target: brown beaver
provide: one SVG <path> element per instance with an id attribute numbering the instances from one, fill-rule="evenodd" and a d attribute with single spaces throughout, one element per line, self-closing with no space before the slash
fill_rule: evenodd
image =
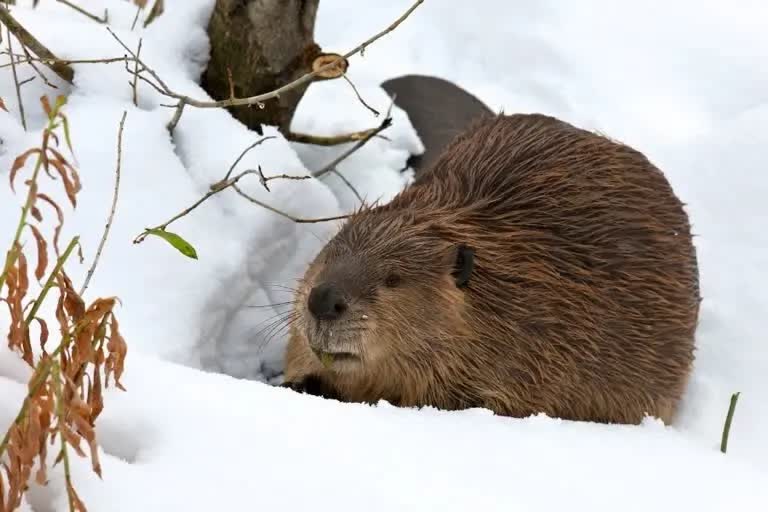
<path id="1" fill-rule="evenodd" d="M 543 114 L 487 116 L 452 141 L 440 158 L 388 204 L 362 208 L 352 216 L 310 265 L 298 289 L 286 357 L 285 386 L 345 401 L 372 403 L 382 399 L 399 406 L 432 406 L 443 409 L 487 408 L 501 415 L 521 417 L 542 412 L 557 418 L 614 423 L 639 423 L 646 414 L 671 423 L 693 362 L 694 336 L 700 302 L 697 263 L 687 215 L 662 173 L 637 150 Z"/>

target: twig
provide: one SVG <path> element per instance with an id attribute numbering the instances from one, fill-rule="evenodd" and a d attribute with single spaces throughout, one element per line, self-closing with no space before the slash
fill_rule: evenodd
<path id="1" fill-rule="evenodd" d="M 323 146 L 330 146 L 359 141 L 365 139 L 369 134 L 377 132 L 377 127 L 365 130 L 334 136 L 323 136 L 307 134 L 295 132 L 288 132 L 283 134 L 286 140 L 293 142 Z"/>
<path id="2" fill-rule="evenodd" d="M 267 136 L 258 140 L 244 149 L 230 167 L 223 180 L 221 181 L 228 181 L 235 168 L 245 155 L 253 149 L 269 139 L 274 139 L 274 136 Z"/>
<path id="3" fill-rule="evenodd" d="M 249 169 L 229 179 L 221 181 L 211 186 L 211 189 L 203 197 L 187 208 L 164 223 L 151 228 L 148 228 L 134 239 L 133 243 L 136 244 L 143 242 L 146 237 L 150 234 L 150 231 L 155 231 L 159 230 L 164 231 L 169 225 L 190 213 L 211 197 L 226 189 L 235 185 L 239 180 L 248 175 L 259 173 L 255 170 Z"/>
<path id="4" fill-rule="evenodd" d="M 364 200 L 356 189 L 341 172 L 334 168 L 329 172 L 331 172 L 341 179 L 344 183 L 352 192 L 360 202 L 362 204 L 364 204 Z"/>
<path id="5" fill-rule="evenodd" d="M 58 86 L 50 82 L 42 71 L 35 65 L 35 61 L 34 59 L 26 47 L 22 46 L 22 50 L 23 50 L 27 59 L 25 62 L 29 64 L 32 68 L 41 78 L 45 84 L 54 89 L 58 89 Z M 11 56 L 13 55 L 11 51 Z"/>
<path id="6" fill-rule="evenodd" d="M 135 106 L 138 106 L 138 91 L 139 69 L 139 62 L 137 59 L 135 63 L 134 76 L 134 80 L 132 85 L 133 97 L 133 102 Z M 143 40 L 141 37 L 139 40 L 137 52 L 136 54 L 138 60 L 142 47 Z"/>
<path id="7" fill-rule="evenodd" d="M 388 128 L 392 124 L 391 111 L 394 104 L 394 97 L 393 97 L 385 118 L 379 126 L 368 134 L 366 137 L 359 141 L 353 146 L 322 168 L 312 174 L 315 177 L 320 177 L 333 170 L 341 162 L 357 151 L 361 148 L 376 135 L 380 132 Z"/>
<path id="8" fill-rule="evenodd" d="M 72 64 L 95 64 L 102 63 L 106 64 L 120 62 L 134 62 L 133 58 L 127 56 L 101 59 L 48 59 L 36 57 L 29 55 L 27 49 L 23 48 L 28 55 L 24 60 L 17 61 L 17 63 L 22 64 L 37 62 L 44 64 L 49 67 L 53 64 L 71 65 Z M 11 63 L 0 65 L 0 69 L 10 67 Z M 21 54 L 13 54 L 20 58 L 21 58 Z M 0 52 L 0 54 L 9 54 L 6 52 Z"/>
<path id="9" fill-rule="evenodd" d="M 50 68 L 60 77 L 69 83 L 72 83 L 74 78 L 74 69 L 59 59 L 20 24 L 15 19 L 10 13 L 5 6 L 0 4 L 0 22 L 6 25 L 9 31 L 15 35 L 20 42 L 34 53 Z"/>
<path id="10" fill-rule="evenodd" d="M 19 108 L 22 125 L 25 131 L 27 130 L 27 126 L 22 96 L 21 93 L 21 85 L 18 78 L 16 66 L 12 48 L 12 40 L 10 27 L 6 26 L 6 30 L 8 41 L 9 52 L 11 53 L 11 66 Z"/>
<path id="11" fill-rule="evenodd" d="M 79 293 L 82 296 L 85 292 L 94 273 L 105 244 L 114 219 L 118 197 L 121 174 L 122 150 L 122 142 L 125 122 L 128 111 L 124 111 L 121 118 L 119 125 L 117 147 L 117 152 L 116 175 L 112 202 L 110 211 L 104 231 L 93 262 L 87 273 L 85 280 Z"/>
<path id="12" fill-rule="evenodd" d="M 308 175 L 299 176 L 283 174 L 278 175 L 274 175 L 267 177 L 262 172 L 261 166 L 259 165 L 257 170 L 259 175 L 260 181 L 263 187 L 269 192 L 271 192 L 268 186 L 268 182 L 273 180 L 278 179 L 294 180 L 299 181 L 312 178 L 312 176 Z"/>
<path id="13" fill-rule="evenodd" d="M 107 23 L 108 19 L 108 13 L 106 9 L 105 10 L 104 19 L 97 17 L 99 16 L 94 15 L 82 8 L 72 3 L 67 0 L 55 0 L 58 2 L 65 5 L 95 21 L 99 23 L 103 24 Z"/>
<path id="14" fill-rule="evenodd" d="M 167 96 L 178 100 L 177 109 L 167 129 L 172 132 L 180 119 L 184 109 L 187 105 L 198 108 L 217 108 L 253 105 L 261 105 L 264 101 L 276 98 L 288 91 L 305 84 L 326 71 L 334 68 L 342 61 L 358 53 L 362 53 L 366 47 L 397 28 L 424 0 L 417 0 L 411 7 L 396 20 L 386 28 L 342 56 L 336 58 L 291 82 L 269 92 L 245 98 L 232 98 L 216 101 L 202 101 L 174 92 L 161 80 L 157 73 L 139 59 L 135 53 L 122 42 L 112 30 L 107 27 L 110 33 L 127 52 L 142 65 L 143 70 L 150 74 L 158 83 L 157 90 Z"/>
<path id="15" fill-rule="evenodd" d="M 131 26 L 131 30 L 132 32 L 135 28 L 139 18 L 140 14 L 144 7 L 145 6 L 140 3 L 138 3 L 136 13 Z"/>
<path id="16" fill-rule="evenodd" d="M 346 73 L 341 76 L 350 86 L 352 88 L 358 99 L 362 104 L 365 107 L 370 111 L 377 117 L 381 114 L 378 111 L 365 102 L 365 101 L 360 94 L 358 90 L 354 84 L 349 78 Z"/>
<path id="17" fill-rule="evenodd" d="M 739 391 L 731 396 L 730 403 L 723 430 L 721 442 L 721 452 L 726 454 L 732 420 L 740 393 Z"/>
<path id="18" fill-rule="evenodd" d="M 231 187 L 240 195 L 251 202 L 259 206 L 296 223 L 317 223 L 338 220 L 342 220 L 350 217 L 350 215 L 345 215 L 321 218 L 309 219 L 295 217 L 256 199 L 244 192 L 238 186 L 234 185 Z"/>

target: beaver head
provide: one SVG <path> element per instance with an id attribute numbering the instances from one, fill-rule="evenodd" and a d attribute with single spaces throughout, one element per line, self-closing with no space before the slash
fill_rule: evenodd
<path id="1" fill-rule="evenodd" d="M 298 328 L 302 330 L 311 349 L 329 370 L 345 373 L 376 365 L 387 354 L 394 350 L 401 355 L 413 347 L 413 340 L 425 340 L 439 336 L 439 325 L 449 329 L 453 337 L 462 330 L 463 288 L 469 284 L 474 264 L 473 248 L 451 238 L 434 220 L 434 216 L 420 216 L 416 213 L 381 209 L 366 209 L 353 216 L 311 263 L 302 281 L 297 299 Z"/>

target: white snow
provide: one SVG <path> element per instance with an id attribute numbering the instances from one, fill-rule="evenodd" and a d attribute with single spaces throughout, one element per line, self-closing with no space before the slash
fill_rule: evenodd
<path id="1" fill-rule="evenodd" d="M 99 242 L 112 198 L 118 120 L 127 109 L 122 180 L 115 223 L 86 298 L 117 294 L 123 305 L 117 310 L 129 348 L 124 392 L 109 392 L 98 431 L 103 449 L 104 481 L 97 480 L 83 460 L 75 465 L 76 486 L 90 510 L 348 510 L 640 510 L 764 510 L 768 504 L 768 353 L 763 325 L 768 309 L 767 176 L 768 131 L 767 5 L 760 0 L 730 4 L 712 1 L 644 2 L 596 0 L 535 2 L 427 0 L 402 26 L 351 60 L 350 76 L 367 102 L 383 113 L 390 103 L 378 83 L 403 73 L 426 73 L 452 79 L 500 111 L 548 113 L 629 143 L 644 152 L 663 169 L 688 208 L 697 237 L 703 297 L 696 366 L 678 424 L 666 428 L 652 421 L 636 427 L 567 422 L 541 417 L 522 419 L 498 418 L 485 411 L 444 412 L 344 404 L 300 395 L 261 383 L 279 377 L 285 332 L 274 321 L 287 307 L 258 307 L 291 300 L 287 290 L 336 227 L 336 223 L 297 224 L 261 209 L 227 190 L 171 226 L 196 247 L 200 260 L 186 259 L 157 238 L 133 245 L 132 241 L 145 227 L 160 224 L 197 200 L 227 169 L 244 148 L 259 138 L 223 111 L 187 108 L 172 140 L 164 128 L 172 113 L 163 97 L 142 83 L 136 108 L 123 64 L 77 65 L 74 87 L 50 78 L 69 98 L 66 111 L 84 187 L 76 211 L 66 208 L 67 225 L 62 240 L 81 234 L 86 261 L 68 266 L 75 283 L 81 283 Z M 145 30 L 130 31 L 135 9 L 125 0 L 84 0 L 78 4 L 95 13 L 109 7 L 111 29 L 132 49 L 143 38 L 142 56 L 175 91 L 206 99 L 197 79 L 207 59 L 206 22 L 214 0 L 166 0 L 166 14 Z M 421 144 L 403 111 L 394 108 L 394 126 L 338 167 L 366 200 L 390 198 L 407 183 L 400 169 Z M 7 172 L 15 155 L 39 141 L 43 119 L 37 98 L 57 93 L 37 79 L 23 88 L 29 132 L 22 130 L 10 68 L 1 68 L 0 94 L 11 113 L 0 112 L 0 247 L 7 248 L 22 199 L 7 188 Z M 125 53 L 104 28 L 57 2 L 43 2 L 33 11 L 26 0 L 12 11 L 28 29 L 63 58 L 114 58 Z M 274 180 L 268 193 L 256 179 L 243 178 L 242 188 L 260 200 L 299 217 L 335 216 L 357 205 L 357 199 L 339 179 L 329 174 L 324 180 Z M 411 2 L 321 2 L 315 36 L 326 51 L 346 51 L 396 19 Z M 329 135 L 376 126 L 381 121 L 364 108 L 343 80 L 311 85 L 296 115 L 293 130 Z M 260 165 L 266 174 L 308 175 L 346 149 L 290 144 L 268 126 L 265 135 L 275 135 L 243 158 L 236 173 Z M 20 404 L 29 370 L 0 343 L 0 432 L 4 432 Z M 49 488 L 31 488 L 28 503 L 35 512 L 68 510 L 59 473 L 53 473 Z M 717 450 L 731 392 L 741 391 L 727 456 Z M 0 332 L 7 326 L 6 311 L 0 308 Z M 33 73 L 21 65 L 22 79 Z"/>

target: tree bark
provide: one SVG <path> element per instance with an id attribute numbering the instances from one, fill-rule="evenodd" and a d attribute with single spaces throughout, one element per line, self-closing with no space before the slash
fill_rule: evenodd
<path id="1" fill-rule="evenodd" d="M 319 0 L 217 0 L 208 27 L 211 50 L 210 60 L 202 80 L 203 87 L 216 100 L 229 99 L 233 93 L 236 97 L 245 97 L 268 92 L 288 83 L 311 71 L 313 60 L 321 53 L 320 48 L 314 41 L 314 27 Z M 295 110 L 306 89 L 307 85 L 294 88 L 277 98 L 264 102 L 264 109 L 257 106 L 233 107 L 229 109 L 233 116 L 252 129 L 260 131 L 260 124 L 274 125 L 287 132 Z"/>

